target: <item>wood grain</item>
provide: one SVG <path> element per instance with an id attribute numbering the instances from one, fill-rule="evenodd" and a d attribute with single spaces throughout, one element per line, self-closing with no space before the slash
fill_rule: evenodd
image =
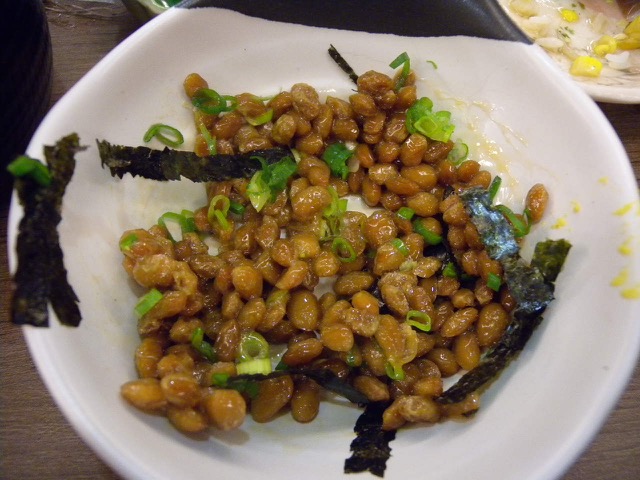
<path id="1" fill-rule="evenodd" d="M 10 324 L 8 306 L 11 287 L 7 263 L 6 225 L 9 208 L 7 192 L 1 192 L 0 213 L 0 368 L 0 478 L 7 480 L 88 479 L 118 479 L 117 475 L 96 456 L 77 435 L 56 407 L 39 377 L 23 339 L 21 329 Z M 99 10 L 82 8 L 73 2 L 46 2 L 53 46 L 54 72 L 52 98 L 52 105 L 108 52 L 137 28 L 135 20 L 119 5 L 101 4 Z M 590 446 L 562 478 L 566 480 L 640 479 L 640 370 L 637 369 L 618 405 Z M 631 159 L 636 178 L 640 180 L 640 106 L 600 104 L 601 108 L 618 133 Z"/>

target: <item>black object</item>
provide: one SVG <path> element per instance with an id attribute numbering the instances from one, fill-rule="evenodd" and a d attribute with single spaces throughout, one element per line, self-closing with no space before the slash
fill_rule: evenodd
<path id="1" fill-rule="evenodd" d="M 11 180 L 5 169 L 7 164 L 18 155 L 24 153 L 30 139 L 49 106 L 51 85 L 52 61 L 50 37 L 42 0 L 0 0 L 0 78 L 0 186 L 3 201 L 7 198 L 10 190 Z"/>
<path id="2" fill-rule="evenodd" d="M 374 33 L 387 33 L 415 37 L 464 35 L 492 39 L 531 43 L 530 39 L 516 26 L 496 0 L 327 0 L 319 1 L 297 0 L 273 0 L 266 2 L 251 0 L 185 0 L 176 6 L 182 8 L 217 7 L 232 10 L 254 17 L 270 20 L 304 25 Z"/>

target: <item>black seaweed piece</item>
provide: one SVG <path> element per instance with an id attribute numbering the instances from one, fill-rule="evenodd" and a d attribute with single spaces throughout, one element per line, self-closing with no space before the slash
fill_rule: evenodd
<path id="1" fill-rule="evenodd" d="M 24 210 L 23 217 L 20 222 L 16 248 L 18 260 L 18 265 L 13 278 L 14 290 L 12 301 L 12 322 L 16 324 L 44 327 L 48 326 L 48 304 L 50 303 L 60 322 L 69 326 L 78 326 L 81 320 L 77 297 L 68 281 L 57 230 L 57 226 L 61 219 L 62 198 L 75 169 L 75 153 L 83 149 L 76 134 L 72 134 L 59 140 L 55 146 L 46 146 L 44 150 L 45 157 L 52 179 L 49 186 L 43 187 L 28 177 L 18 177 L 15 181 L 15 187 Z"/>
<path id="2" fill-rule="evenodd" d="M 498 375 L 502 372 L 509 362 L 513 358 L 522 350 L 530 338 L 533 332 L 542 320 L 541 315 L 516 313 L 512 322 L 498 344 L 484 357 L 479 365 L 464 375 L 452 386 L 435 400 L 441 404 L 449 404 L 461 402 L 470 394 L 483 387 L 490 382 L 496 379 Z"/>
<path id="3" fill-rule="evenodd" d="M 358 76 L 353 69 L 349 64 L 342 56 L 333 45 L 330 45 L 328 52 L 331 57 L 335 62 L 349 77 L 357 85 Z"/>
<path id="4" fill-rule="evenodd" d="M 519 249 L 515 242 L 515 252 L 513 245 L 515 241 L 511 227 L 505 229 L 503 215 L 493 209 L 488 193 L 483 190 L 473 189 L 460 194 L 471 217 L 486 247 L 488 241 L 492 250 L 486 249 L 491 257 L 501 262 L 505 281 L 516 302 L 516 307 L 510 324 L 497 345 L 482 359 L 479 365 L 464 375 L 451 387 L 435 400 L 442 404 L 448 404 L 460 402 L 469 394 L 483 387 L 495 379 L 507 365 L 525 346 L 535 329 L 542 320 L 542 314 L 548 305 L 553 300 L 554 282 L 565 260 L 571 246 L 566 240 L 548 240 L 536 245 L 531 265 L 527 265 L 519 256 Z M 541 271 L 535 265 L 545 265 Z M 492 226 L 495 221 L 495 230 Z M 498 213 L 500 217 L 493 214 Z"/>
<path id="5" fill-rule="evenodd" d="M 257 150 L 243 154 L 219 154 L 201 158 L 192 152 L 175 150 L 165 147 L 162 151 L 141 146 L 135 147 L 115 145 L 103 140 L 97 140 L 98 149 L 102 166 L 110 169 L 111 175 L 121 178 L 126 174 L 160 181 L 179 180 L 184 177 L 196 182 L 224 181 L 236 178 L 250 178 L 254 173 L 262 168 L 261 163 L 254 157 L 261 157 L 269 164 L 273 164 L 286 157 L 292 157 L 291 150 L 284 148 L 274 148 L 262 150 Z"/>
<path id="6" fill-rule="evenodd" d="M 490 195 L 487 190 L 480 188 L 471 188 L 460 193 L 459 196 L 463 201 L 482 240 L 486 250 L 490 257 L 500 261 L 505 258 L 513 255 L 517 255 L 519 251 L 519 247 L 514 235 L 512 226 L 502 213 L 492 207 L 492 203 Z"/>
<path id="7" fill-rule="evenodd" d="M 531 265 L 539 270 L 545 279 L 549 282 L 555 281 L 565 261 L 571 247 L 570 243 L 563 239 L 558 240 L 549 240 L 537 243 L 535 247 Z"/>
<path id="8" fill-rule="evenodd" d="M 285 375 L 302 375 L 314 380 L 322 387 L 347 399 L 353 403 L 364 405 L 370 401 L 361 393 L 348 383 L 339 378 L 335 373 L 328 369 L 318 368 L 288 368 L 285 370 L 276 370 L 268 374 L 247 374 L 237 375 L 229 378 L 227 382 L 227 386 L 233 388 L 234 383 L 242 383 L 248 381 L 259 381 L 279 377 Z"/>
<path id="9" fill-rule="evenodd" d="M 387 461 L 391 455 L 390 442 L 394 440 L 396 435 L 395 430 L 386 431 L 382 429 L 382 417 L 383 413 L 390 403 L 386 402 L 371 402 L 366 406 L 364 411 L 358 419 L 354 428 L 356 436 L 349 447 L 353 455 L 345 460 L 344 473 L 357 473 L 367 471 L 379 477 L 383 477 Z"/>

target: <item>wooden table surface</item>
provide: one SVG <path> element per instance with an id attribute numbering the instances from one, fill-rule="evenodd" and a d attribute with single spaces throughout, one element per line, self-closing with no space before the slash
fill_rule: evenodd
<path id="1" fill-rule="evenodd" d="M 9 206 L 7 193 L 1 191 L 0 217 L 0 478 L 7 480 L 52 479 L 118 479 L 117 475 L 90 450 L 77 435 L 56 407 L 39 377 L 29 354 L 19 327 L 10 324 L 8 302 L 10 291 L 10 280 L 8 271 L 6 235 Z M 102 4 L 100 9 L 76 8 L 74 3 L 56 2 L 45 2 L 52 36 L 54 68 L 52 105 L 82 77 L 102 57 L 137 28 L 139 24 L 118 4 Z M 617 406 L 591 445 L 562 478 L 568 480 L 640 479 L 640 369 L 636 368 L 636 372 Z M 600 106 L 618 133 L 630 157 L 637 180 L 640 180 L 640 105 L 621 105 L 601 104 Z"/>

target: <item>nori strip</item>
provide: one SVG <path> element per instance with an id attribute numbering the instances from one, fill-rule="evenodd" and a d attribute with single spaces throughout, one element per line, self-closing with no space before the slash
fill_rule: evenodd
<path id="1" fill-rule="evenodd" d="M 460 403 L 467 395 L 493 381 L 506 366 L 525 346 L 535 329 L 542 320 L 542 314 L 548 305 L 553 300 L 554 282 L 565 260 L 571 246 L 566 240 L 547 240 L 536 245 L 531 265 L 527 265 L 519 255 L 519 249 L 511 228 L 500 212 L 493 209 L 488 191 L 474 188 L 460 194 L 471 217 L 490 256 L 502 263 L 505 281 L 516 302 L 516 306 L 509 326 L 498 343 L 481 361 L 479 365 L 467 373 L 451 387 L 435 400 L 442 404 Z"/>
<path id="2" fill-rule="evenodd" d="M 539 270 L 547 281 L 551 282 L 555 281 L 562 267 L 571 247 L 570 243 L 562 239 L 555 241 L 538 242 L 535 247 L 531 265 Z"/>
<path id="3" fill-rule="evenodd" d="M 15 187 L 24 210 L 23 217 L 20 222 L 16 248 L 18 260 L 18 266 L 13 277 L 14 289 L 12 300 L 12 323 L 45 327 L 49 324 L 47 307 L 50 302 L 60 322 L 65 325 L 78 326 L 81 320 L 77 296 L 68 282 L 57 230 L 57 226 L 61 219 L 62 198 L 75 169 L 75 153 L 81 149 L 77 134 L 71 134 L 57 141 L 56 146 L 47 146 L 44 150 L 45 158 L 52 177 L 51 185 L 41 186 L 29 177 L 16 177 Z"/>
<path id="4" fill-rule="evenodd" d="M 356 404 L 365 404 L 369 402 L 368 398 L 357 390 L 353 386 L 339 378 L 335 373 L 328 369 L 324 368 L 288 368 L 284 370 L 276 370 L 267 374 L 243 374 L 230 377 L 227 381 L 226 386 L 232 388 L 236 385 L 249 381 L 260 381 L 285 375 L 302 375 L 314 380 L 322 387 L 339 395 Z"/>
<path id="5" fill-rule="evenodd" d="M 379 477 L 383 477 L 387 461 L 391 455 L 390 442 L 395 439 L 396 434 L 395 430 L 386 431 L 382 429 L 382 415 L 391 402 L 371 402 L 366 406 L 364 411 L 358 419 L 354 428 L 356 436 L 349 447 L 353 455 L 345 460 L 344 473 L 355 473 L 368 471 Z"/>
<path id="6" fill-rule="evenodd" d="M 353 82 L 357 84 L 358 76 L 353 69 L 337 50 L 333 45 L 330 45 L 328 52 L 331 57 L 336 63 L 349 77 Z"/>
<path id="7" fill-rule="evenodd" d="M 262 168 L 261 164 L 255 157 L 263 157 L 268 164 L 273 164 L 286 157 L 293 157 L 291 150 L 284 148 L 274 148 L 254 151 L 243 154 L 219 154 L 206 157 L 199 157 L 194 152 L 174 150 L 166 147 L 162 150 L 157 150 L 142 146 L 136 147 L 114 145 L 106 141 L 97 140 L 97 144 L 102 166 L 110 169 L 112 175 L 121 178 L 128 173 L 132 175 L 159 181 L 178 180 L 182 177 L 198 182 L 224 181 L 236 178 L 250 178 L 254 173 Z"/>

